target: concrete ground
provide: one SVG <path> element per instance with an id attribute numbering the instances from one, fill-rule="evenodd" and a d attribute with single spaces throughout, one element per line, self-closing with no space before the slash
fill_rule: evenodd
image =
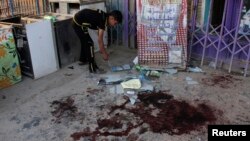
<path id="1" fill-rule="evenodd" d="M 54 73 L 40 79 L 34 80 L 27 77 L 23 77 L 23 81 L 11 87 L 0 90 L 0 141 L 68 141 L 77 140 L 84 141 L 88 140 L 117 141 L 153 141 L 207 141 L 207 131 L 206 127 L 207 123 L 192 131 L 179 135 L 166 132 L 153 132 L 151 128 L 145 123 L 133 128 L 123 135 L 105 135 L 97 132 L 94 135 L 89 133 L 96 131 L 98 124 L 98 119 L 111 118 L 110 111 L 114 105 L 122 105 L 127 99 L 124 95 L 109 91 L 113 88 L 116 89 L 115 85 L 103 86 L 98 86 L 97 83 L 100 78 L 110 75 L 118 76 L 122 78 L 129 76 L 138 76 L 138 71 L 111 72 L 107 63 L 101 60 L 99 55 L 97 59 L 99 63 L 108 72 L 105 74 L 92 74 L 88 73 L 87 66 L 79 66 L 76 62 Z M 223 71 L 213 69 L 208 67 L 203 67 L 204 73 L 180 72 L 174 75 L 162 74 L 160 78 L 156 78 L 148 82 L 150 85 L 154 86 L 156 90 L 165 90 L 177 100 L 184 101 L 192 105 L 204 103 L 212 107 L 215 116 L 217 120 L 212 123 L 219 124 L 250 124 L 250 78 L 236 75 L 229 75 Z M 110 64 L 115 65 L 130 63 L 136 55 L 136 50 L 123 48 L 110 48 Z M 115 115 L 123 115 L 124 120 L 123 124 L 133 121 L 134 126 L 139 120 L 133 117 L 134 115 L 121 110 L 120 114 L 116 113 Z M 72 109 L 63 109 L 68 113 L 61 113 L 64 111 L 56 111 L 57 105 L 66 106 L 61 103 L 68 100 L 68 106 Z M 117 130 L 106 128 L 102 129 L 103 133 L 111 130 L 116 132 L 125 130 L 128 125 L 124 125 Z M 186 80 L 188 76 L 199 84 L 189 84 Z M 126 106 L 131 108 L 140 105 L 140 101 L 134 105 L 127 103 Z M 89 136 L 84 136 L 81 132 L 88 132 Z M 77 133 L 81 134 L 77 137 L 73 136 Z"/>

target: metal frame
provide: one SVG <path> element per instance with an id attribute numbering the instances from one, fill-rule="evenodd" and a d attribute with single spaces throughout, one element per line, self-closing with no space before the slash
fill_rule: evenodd
<path id="1" fill-rule="evenodd" d="M 200 0 L 194 0 L 193 7 L 193 12 L 191 32 L 191 39 L 189 49 L 189 57 L 197 56 L 201 57 L 201 61 L 200 66 L 204 65 L 204 61 L 207 59 L 212 59 L 215 63 L 214 67 L 215 69 L 219 67 L 223 64 L 228 64 L 228 73 L 232 72 L 233 69 L 242 67 L 244 70 L 244 76 L 247 76 L 250 60 L 250 39 L 249 35 L 239 34 L 239 30 L 241 17 L 241 13 L 243 6 L 243 0 L 225 0 L 225 2 L 222 21 L 220 25 L 214 27 L 211 23 L 212 13 L 212 8 L 215 0 L 210 0 L 210 4 L 209 15 L 206 23 L 198 27 L 196 22 L 197 18 L 198 4 Z M 241 62 L 241 66 L 238 62 Z"/>

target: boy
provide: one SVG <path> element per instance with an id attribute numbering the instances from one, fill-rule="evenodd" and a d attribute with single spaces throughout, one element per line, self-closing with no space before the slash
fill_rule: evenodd
<path id="1" fill-rule="evenodd" d="M 88 32 L 88 28 L 96 30 L 98 30 L 98 42 L 101 54 L 103 58 L 106 62 L 109 58 L 108 54 L 106 51 L 104 47 L 103 39 L 104 33 L 106 26 L 114 26 L 117 24 L 122 22 L 122 14 L 119 10 L 115 10 L 109 13 L 106 13 L 100 10 L 98 10 L 84 9 L 79 11 L 74 15 L 73 20 L 73 27 L 75 31 L 81 42 L 81 47 L 80 58 L 79 60 L 81 65 L 88 63 L 89 63 L 89 69 L 90 73 L 97 73 L 95 72 L 99 69 L 96 63 L 94 57 L 94 51 L 93 42 Z"/>

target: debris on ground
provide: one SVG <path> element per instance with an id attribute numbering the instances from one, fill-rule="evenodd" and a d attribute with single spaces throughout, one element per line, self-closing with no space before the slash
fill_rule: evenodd
<path id="1" fill-rule="evenodd" d="M 112 86 L 109 90 L 111 95 L 112 94 L 123 94 L 129 98 L 132 105 L 134 105 L 137 100 L 137 94 L 138 92 L 149 91 L 154 91 L 154 86 L 151 86 L 153 85 L 147 83 L 143 83 L 141 87 L 138 89 L 126 88 L 128 87 L 124 88 L 123 89 L 122 85 L 115 85 L 113 88 Z"/>
<path id="2" fill-rule="evenodd" d="M 141 87 L 141 81 L 138 79 L 130 79 L 130 80 L 122 82 L 121 85 L 123 88 L 124 89 L 140 89 Z"/>
<path id="3" fill-rule="evenodd" d="M 98 81 L 98 85 L 115 85 L 120 84 L 123 80 L 112 81 L 108 82 L 108 81 L 102 78 Z"/>
<path id="4" fill-rule="evenodd" d="M 142 86 L 139 91 L 154 91 L 154 89 L 155 89 L 153 85 L 148 83 L 143 83 Z"/>
<path id="5" fill-rule="evenodd" d="M 112 94 L 123 94 L 124 92 L 124 91 L 121 85 L 114 85 L 116 86 L 112 87 L 109 89 L 111 95 Z"/>
<path id="6" fill-rule="evenodd" d="M 131 70 L 131 66 L 128 64 L 123 64 L 125 65 L 117 66 L 112 66 L 111 68 L 112 72 L 116 72 L 121 71 Z"/>
<path id="7" fill-rule="evenodd" d="M 200 84 L 196 81 L 195 81 L 190 77 L 186 77 L 185 79 L 188 85 L 195 85 Z"/>
<path id="8" fill-rule="evenodd" d="M 199 73 L 203 73 L 204 72 L 201 68 L 197 67 L 188 67 L 187 70 L 189 72 Z"/>
<path id="9" fill-rule="evenodd" d="M 122 82 L 127 81 L 134 78 L 135 77 L 130 77 L 122 78 L 121 76 L 117 75 L 106 75 L 102 77 L 101 77 L 98 82 L 97 84 L 100 85 L 116 85 L 121 83 Z"/>
<path id="10" fill-rule="evenodd" d="M 139 62 L 138 56 L 136 56 L 133 61 L 134 65 L 137 65 Z"/>
<path id="11" fill-rule="evenodd" d="M 155 77 L 159 78 L 161 75 L 162 74 L 158 71 L 151 70 L 153 71 L 150 70 L 148 71 L 147 71 L 145 75 L 148 77 Z"/>
<path id="12" fill-rule="evenodd" d="M 178 73 L 178 70 L 176 69 L 167 69 L 164 71 L 171 75 Z"/>
<path id="13" fill-rule="evenodd" d="M 125 89 L 124 95 L 128 97 L 130 101 L 130 102 L 133 106 L 137 100 L 138 96 L 137 95 L 137 91 L 133 89 L 126 89 L 128 90 Z"/>

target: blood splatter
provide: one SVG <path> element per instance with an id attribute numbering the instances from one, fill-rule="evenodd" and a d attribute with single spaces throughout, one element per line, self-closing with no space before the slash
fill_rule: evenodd
<path id="1" fill-rule="evenodd" d="M 138 94 L 138 98 L 141 102 L 136 104 L 135 106 L 126 107 L 128 100 L 122 104 L 118 105 L 112 106 L 108 114 L 112 117 L 108 119 L 97 120 L 98 126 L 94 131 L 85 131 L 73 133 L 71 136 L 74 140 L 80 140 L 81 137 L 91 137 L 92 141 L 96 140 L 98 136 L 114 136 L 119 137 L 131 135 L 126 139 L 136 138 L 140 138 L 133 133 L 130 134 L 131 130 L 140 127 L 141 129 L 138 134 L 142 134 L 150 130 L 155 133 L 165 133 L 179 135 L 192 132 L 191 131 L 202 129 L 201 127 L 216 121 L 216 117 L 214 113 L 216 110 L 207 105 L 203 103 L 199 104 L 196 106 L 190 104 L 185 101 L 179 101 L 174 99 L 173 96 L 163 92 L 154 92 L 150 93 L 142 93 Z M 119 111 L 126 112 L 135 121 L 121 121 L 125 119 L 117 117 Z M 140 126 L 145 123 L 145 124 L 149 125 L 149 129 Z M 102 128 L 107 128 L 111 130 L 105 131 L 101 131 Z M 110 131 L 114 128 L 118 129 L 120 131 Z M 157 109 L 157 114 L 153 114 L 151 113 Z M 138 124 L 132 124 L 133 122 Z"/>
<path id="2" fill-rule="evenodd" d="M 104 91 L 103 89 L 99 89 L 87 88 L 87 91 L 85 91 L 91 94 L 96 94 L 101 92 L 105 92 Z"/>
<path id="3" fill-rule="evenodd" d="M 54 117 L 56 118 L 55 121 L 55 122 L 60 123 L 63 116 L 71 117 L 75 118 L 78 113 L 77 112 L 77 108 L 74 104 L 74 99 L 70 98 L 72 97 L 67 97 L 66 99 L 62 99 L 58 101 L 58 100 L 52 102 L 51 107 L 55 108 L 53 109 L 55 110 L 51 112 Z"/>
<path id="4" fill-rule="evenodd" d="M 240 79 L 237 79 L 230 75 L 218 75 L 212 74 L 211 77 L 207 78 L 203 78 L 202 81 L 202 83 L 208 86 L 218 86 L 222 88 L 229 88 L 230 86 L 230 85 L 234 84 L 235 81 L 240 81 Z"/>

